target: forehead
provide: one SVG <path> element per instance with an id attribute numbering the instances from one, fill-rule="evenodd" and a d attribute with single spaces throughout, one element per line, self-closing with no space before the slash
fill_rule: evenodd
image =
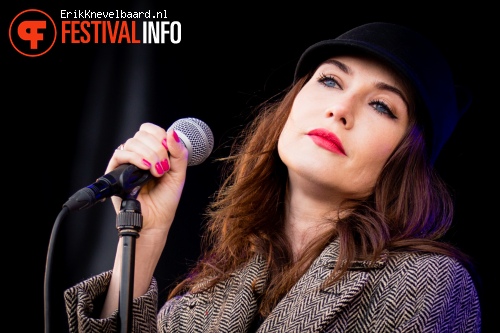
<path id="1" fill-rule="evenodd" d="M 346 54 L 336 55 L 328 58 L 319 64 L 315 71 L 315 73 L 325 68 L 324 66 L 333 66 L 348 74 L 355 74 L 361 72 L 367 72 L 377 76 L 387 83 L 396 87 L 403 93 L 407 102 L 412 102 L 415 95 L 412 86 L 408 80 L 394 68 L 381 59 L 375 58 L 362 53 L 358 54 Z"/>
<path id="2" fill-rule="evenodd" d="M 358 54 L 349 55 L 337 55 L 327 58 L 318 65 L 317 69 L 324 65 L 334 65 L 345 72 L 352 73 L 359 71 L 368 71 L 392 78 L 396 82 L 404 82 L 403 78 L 394 68 L 383 61 L 366 55 Z"/>

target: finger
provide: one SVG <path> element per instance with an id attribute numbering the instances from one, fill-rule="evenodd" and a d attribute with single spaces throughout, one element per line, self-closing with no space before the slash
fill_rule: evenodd
<path id="1" fill-rule="evenodd" d="M 169 171 L 170 167 L 167 138 L 167 134 L 163 129 L 159 129 L 152 132 L 143 130 L 139 131 L 133 138 L 128 140 L 125 149 L 135 152 L 136 154 L 132 163 L 142 163 L 144 169 L 149 169 L 153 175 L 153 176 L 158 177 Z"/>
<path id="2" fill-rule="evenodd" d="M 131 139 L 130 138 L 117 148 L 108 164 L 106 172 L 110 172 L 121 164 L 130 163 L 144 170 L 150 170 L 153 175 L 157 177 L 160 176 L 169 170 L 169 166 L 166 133 L 164 129 L 156 125 L 149 123 L 144 123 Z"/>
<path id="3" fill-rule="evenodd" d="M 175 172 L 176 171 L 184 171 L 187 167 L 188 162 L 189 154 L 187 149 L 179 137 L 175 130 L 172 129 L 167 132 L 167 143 L 170 163 L 171 165 L 171 171 Z"/>

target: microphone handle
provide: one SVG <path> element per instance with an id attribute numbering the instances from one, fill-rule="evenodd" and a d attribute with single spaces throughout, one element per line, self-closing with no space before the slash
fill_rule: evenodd
<path id="1" fill-rule="evenodd" d="M 83 188 L 70 197 L 64 205 L 72 211 L 86 209 L 98 202 L 103 202 L 107 198 L 115 195 L 124 198 L 136 197 L 138 194 L 143 184 L 153 177 L 148 170 L 143 170 L 131 164 L 124 164 L 119 166 L 115 169 L 99 178 L 92 184 Z"/>

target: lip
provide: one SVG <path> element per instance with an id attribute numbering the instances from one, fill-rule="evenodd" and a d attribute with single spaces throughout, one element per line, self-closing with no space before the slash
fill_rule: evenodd
<path id="1" fill-rule="evenodd" d="M 346 155 L 345 151 L 339 138 L 333 133 L 325 129 L 318 128 L 310 131 L 307 134 L 313 141 L 316 145 L 334 153 Z"/>

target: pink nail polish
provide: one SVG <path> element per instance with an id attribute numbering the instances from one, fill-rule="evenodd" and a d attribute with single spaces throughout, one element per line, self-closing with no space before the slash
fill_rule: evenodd
<path id="1" fill-rule="evenodd" d="M 165 148 L 166 149 L 168 150 L 167 141 L 167 140 L 165 137 L 162 142 L 162 144 Z"/>
<path id="2" fill-rule="evenodd" d="M 167 159 L 164 159 L 161 163 L 163 169 L 166 173 L 170 168 L 170 167 Z"/>
<path id="3" fill-rule="evenodd" d="M 151 167 L 151 163 L 145 159 L 142 160 L 142 161 L 144 165 L 148 166 L 146 167 Z"/>
<path id="4" fill-rule="evenodd" d="M 164 173 L 164 171 L 161 164 L 159 163 L 161 162 L 159 162 L 155 164 L 155 168 L 156 170 L 160 175 Z"/>
<path id="5" fill-rule="evenodd" d="M 175 130 L 173 130 L 173 134 L 174 138 L 176 141 L 176 142 L 180 142 L 180 139 L 177 134 Z"/>

